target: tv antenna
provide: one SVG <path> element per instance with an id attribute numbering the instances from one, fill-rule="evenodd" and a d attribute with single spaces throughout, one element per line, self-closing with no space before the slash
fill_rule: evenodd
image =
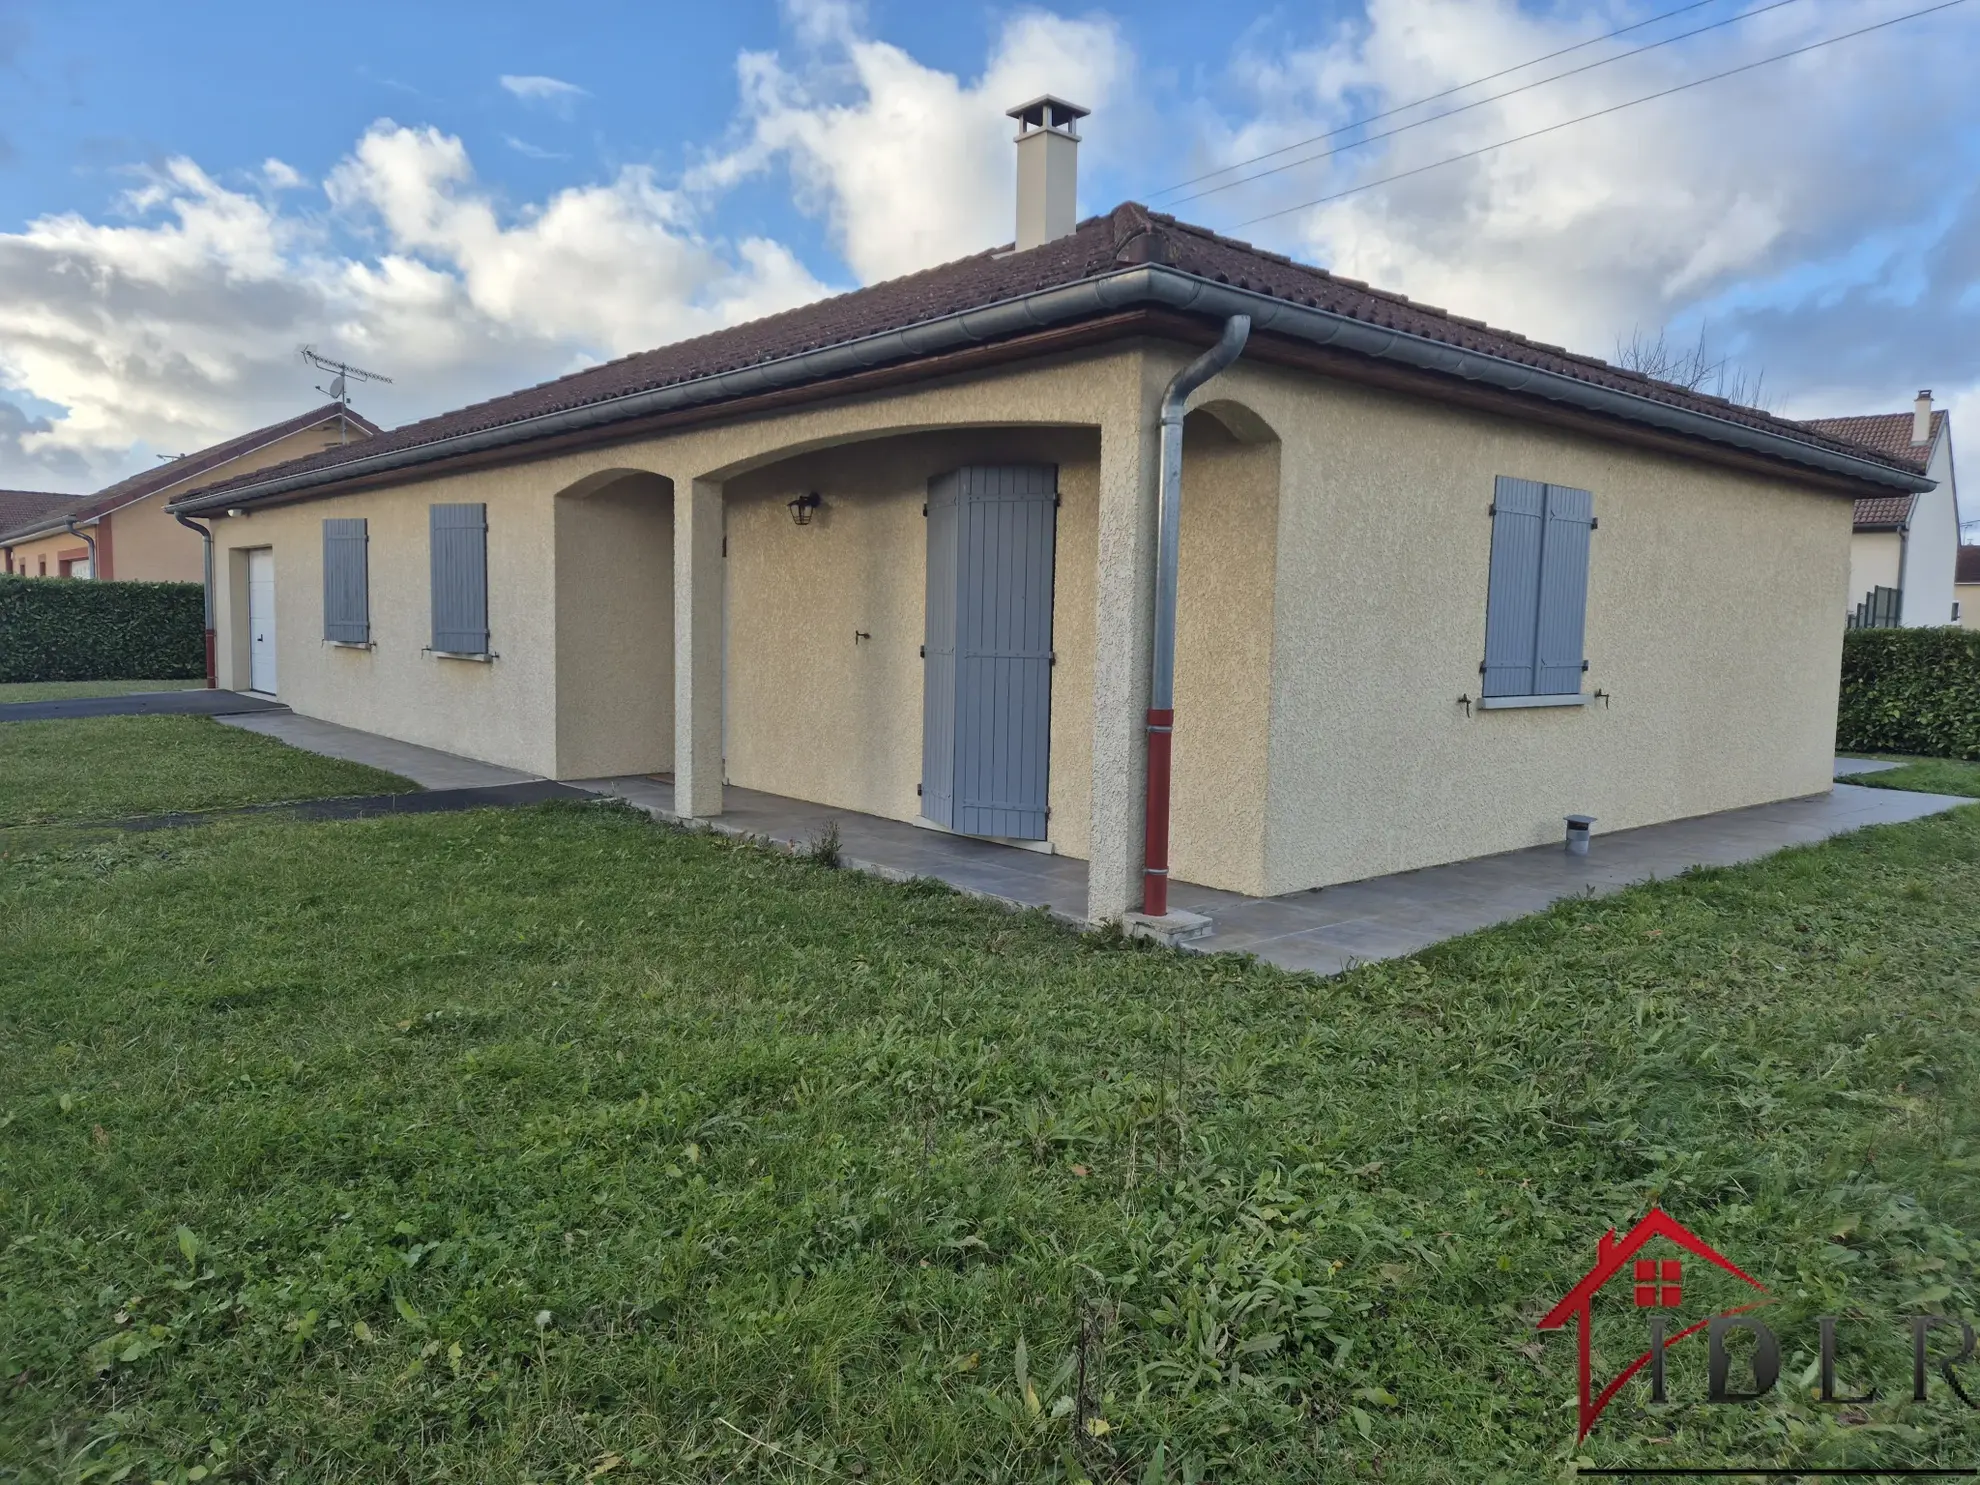
<path id="1" fill-rule="evenodd" d="M 306 363 L 318 370 L 331 373 L 329 385 L 316 388 L 338 405 L 341 413 L 349 407 L 348 383 L 352 380 L 391 384 L 393 378 L 321 355 L 312 346 L 305 344 L 298 349 Z M 340 417 L 340 443 L 347 441 L 347 423 Z"/>

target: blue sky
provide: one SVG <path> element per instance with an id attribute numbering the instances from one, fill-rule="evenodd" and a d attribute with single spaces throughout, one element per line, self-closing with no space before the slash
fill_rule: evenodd
<path id="1" fill-rule="evenodd" d="M 1095 211 L 1166 186 L 1641 20 L 1644 28 L 1390 120 L 1386 128 L 1705 24 L 1745 19 L 1177 209 L 1185 216 L 1454 310 L 1601 355 L 1636 329 L 1696 337 L 1755 372 L 1788 413 L 1899 410 L 1920 385 L 1980 419 L 1980 88 L 1980 1 L 1311 210 L 1240 227 L 1247 219 L 1931 4 L 1931 0 L 1708 0 L 1661 21 L 1684 0 L 1351 0 L 1305 5 L 1010 6 L 810 0 L 728 5 L 350 3 L 330 7 L 0 0 L 0 485 L 75 489 L 294 410 L 314 395 L 293 350 L 306 339 L 398 377 L 359 405 L 391 423 L 1007 240 L 1010 162 L 1004 107 L 1048 89 L 1094 106 L 1081 163 L 1082 208 Z"/>

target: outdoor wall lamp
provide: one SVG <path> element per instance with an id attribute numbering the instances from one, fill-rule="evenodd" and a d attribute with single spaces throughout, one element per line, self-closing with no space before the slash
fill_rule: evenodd
<path id="1" fill-rule="evenodd" d="M 797 497 L 787 503 L 795 524 L 805 526 L 810 524 L 813 512 L 822 506 L 822 497 L 816 492 L 810 492 Z"/>

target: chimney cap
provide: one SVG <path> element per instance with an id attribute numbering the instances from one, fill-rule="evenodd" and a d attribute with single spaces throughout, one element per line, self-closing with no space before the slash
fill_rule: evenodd
<path id="1" fill-rule="evenodd" d="M 1930 402 L 1933 398 L 1933 392 L 1929 389 L 1921 389 L 1917 395 L 1917 400 L 1925 402 Z"/>
<path id="2" fill-rule="evenodd" d="M 1007 111 L 1007 115 L 1019 121 L 1021 133 L 1038 128 L 1052 129 L 1076 136 L 1078 119 L 1088 116 L 1091 110 L 1047 93 Z"/>

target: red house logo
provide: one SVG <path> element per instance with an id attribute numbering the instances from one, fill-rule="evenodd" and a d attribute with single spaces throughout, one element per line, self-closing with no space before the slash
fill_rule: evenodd
<path id="1" fill-rule="evenodd" d="M 1612 1280 L 1620 1279 L 1629 1287 L 1635 1308 L 1654 1312 L 1675 1309 L 1683 1302 L 1683 1259 L 1637 1257 L 1653 1239 L 1662 1238 L 1742 1281 L 1764 1297 L 1767 1289 L 1662 1210 L 1655 1207 L 1620 1240 L 1612 1228 L 1598 1242 L 1597 1263 L 1537 1324 L 1540 1331 L 1560 1330 L 1572 1319 L 1577 1331 L 1579 1399 L 1579 1442 L 1584 1439 L 1615 1394 L 1646 1365 L 1652 1368 L 1652 1400 L 1663 1401 L 1663 1351 L 1676 1342 L 1707 1328 L 1714 1319 L 1741 1314 L 1772 1301 L 1765 1298 L 1715 1314 L 1668 1335 L 1662 1314 L 1651 1315 L 1651 1345 L 1596 1394 L 1591 1369 L 1591 1302 Z"/>

